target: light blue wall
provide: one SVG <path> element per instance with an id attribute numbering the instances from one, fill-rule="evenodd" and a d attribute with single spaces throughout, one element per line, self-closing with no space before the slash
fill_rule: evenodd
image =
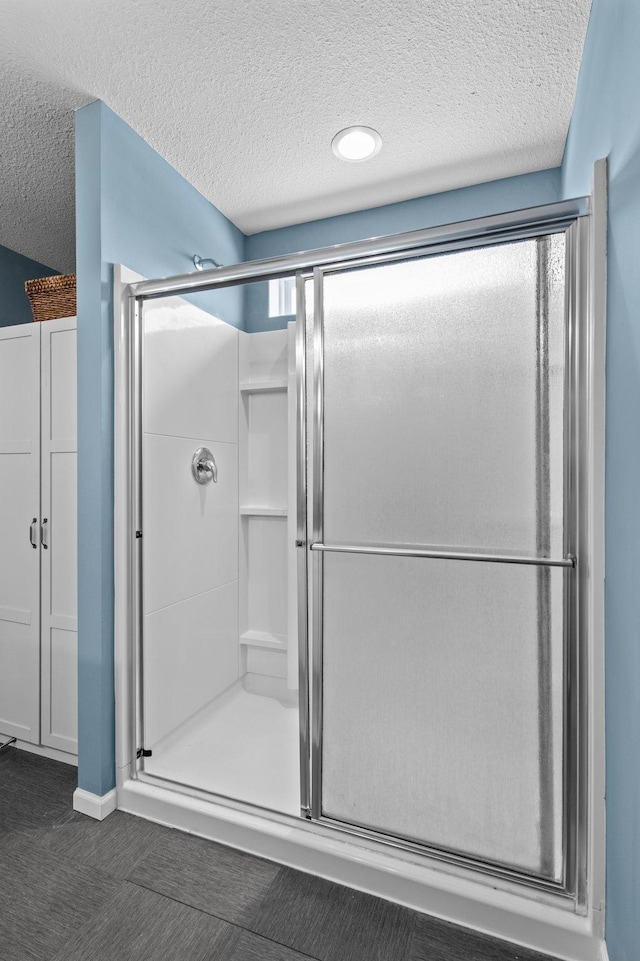
<path id="1" fill-rule="evenodd" d="M 559 168 L 477 185 L 388 205 L 260 233 L 246 238 L 246 259 L 253 260 L 299 251 L 464 220 L 557 201 L 561 195 L 561 178 Z M 289 317 L 268 318 L 268 300 L 267 285 L 263 283 L 248 287 L 245 296 L 245 325 L 249 332 L 285 327 Z"/>
<path id="2" fill-rule="evenodd" d="M 444 224 L 557 201 L 561 195 L 561 179 L 559 167 L 550 170 L 504 179 L 379 207 L 264 232 L 247 237 L 246 244 L 247 259 L 260 259 L 281 254 L 354 241 L 375 236 L 412 230 L 435 225 Z"/>
<path id="3" fill-rule="evenodd" d="M 0 244 L 0 327 L 32 322 L 32 315 L 30 305 L 24 289 L 24 284 L 26 280 L 53 275 L 56 271 L 24 256 Z"/>
<path id="4" fill-rule="evenodd" d="M 195 271 L 192 260 L 195 253 L 226 265 L 241 262 L 244 257 L 244 235 L 123 121 L 102 103 L 84 109 L 95 107 L 101 112 L 102 171 L 101 194 L 103 260 L 109 263 L 122 263 L 147 278 L 156 278 Z M 192 302 L 240 329 L 244 324 L 242 291 L 239 287 L 191 296 Z"/>
<path id="5" fill-rule="evenodd" d="M 114 786 L 113 597 L 113 377 L 112 326 L 102 300 L 108 301 L 109 270 L 102 262 L 101 193 L 101 112 L 98 104 L 92 104 L 76 113 L 76 227 L 78 402 L 78 714 L 79 787 L 102 796 Z"/>
<path id="6" fill-rule="evenodd" d="M 97 101 L 76 112 L 76 189 L 78 304 L 78 471 L 79 787 L 101 796 L 113 787 L 115 771 L 113 651 L 113 345 L 112 264 L 122 263 L 146 277 L 156 277 L 190 271 L 195 252 L 227 264 L 243 260 L 244 238 L 241 232 L 207 201 L 103 103 Z M 197 297 L 199 305 L 237 327 L 242 325 L 242 293 L 230 289 Z"/>
<path id="7" fill-rule="evenodd" d="M 640 3 L 636 0 L 594 0 L 563 166 L 563 188 L 566 195 L 589 192 L 594 160 L 609 156 L 608 289 L 606 435 L 606 563 L 605 608 L 607 800 L 607 869 L 606 938 L 610 961 L 637 961 L 640 957 L 640 287 Z"/>

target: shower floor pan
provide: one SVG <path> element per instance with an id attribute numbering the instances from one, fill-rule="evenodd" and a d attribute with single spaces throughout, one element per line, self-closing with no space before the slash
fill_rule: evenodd
<path id="1" fill-rule="evenodd" d="M 174 732 L 154 746 L 152 757 L 145 761 L 145 772 L 157 777 L 287 814 L 299 814 L 299 728 L 297 704 L 286 705 L 276 698 L 247 692 L 239 681 L 223 693 Z"/>

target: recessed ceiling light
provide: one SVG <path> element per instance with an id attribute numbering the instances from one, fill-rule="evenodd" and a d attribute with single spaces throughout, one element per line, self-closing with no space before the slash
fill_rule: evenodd
<path id="1" fill-rule="evenodd" d="M 372 158 L 380 151 L 382 144 L 380 134 L 372 128 L 364 126 L 353 126 L 344 129 L 335 135 L 332 141 L 332 148 L 336 157 L 347 162 L 361 162 Z"/>

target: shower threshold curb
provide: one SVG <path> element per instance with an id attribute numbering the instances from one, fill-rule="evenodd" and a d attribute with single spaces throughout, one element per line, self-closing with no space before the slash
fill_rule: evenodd
<path id="1" fill-rule="evenodd" d="M 423 858 L 393 854 L 376 844 L 352 838 L 345 839 L 334 829 L 289 818 L 251 812 L 140 780 L 124 780 L 117 792 L 118 809 L 249 853 L 406 906 L 413 909 L 567 961 L 602 961 L 603 941 L 593 932 L 589 919 L 563 907 L 497 888 L 493 879 L 489 884 L 461 870 L 443 872 L 441 863 L 434 867 Z"/>

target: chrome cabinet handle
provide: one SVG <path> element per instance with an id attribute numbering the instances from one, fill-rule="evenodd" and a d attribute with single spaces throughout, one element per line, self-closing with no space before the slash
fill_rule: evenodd
<path id="1" fill-rule="evenodd" d="M 41 543 L 44 550 L 48 549 L 48 544 L 46 541 L 46 535 L 48 519 L 44 517 L 41 527 Z"/>
<path id="2" fill-rule="evenodd" d="M 216 484 L 218 473 L 217 466 L 212 453 L 207 447 L 197 448 L 193 455 L 191 467 L 193 476 L 198 484 L 204 485 L 212 481 Z"/>
<path id="3" fill-rule="evenodd" d="M 36 529 L 37 525 L 37 519 L 38 518 L 34 517 L 30 525 L 29 536 L 30 543 L 33 548 L 37 549 Z"/>

